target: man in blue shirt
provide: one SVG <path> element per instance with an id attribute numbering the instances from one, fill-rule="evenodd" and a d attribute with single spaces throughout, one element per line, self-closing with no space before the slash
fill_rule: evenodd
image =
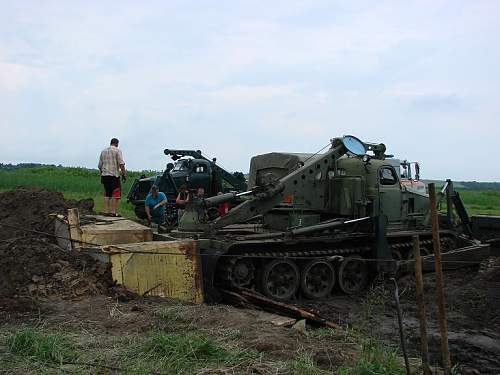
<path id="1" fill-rule="evenodd" d="M 165 220 L 165 206 L 168 202 L 165 194 L 159 191 L 158 186 L 154 185 L 151 188 L 150 192 L 147 196 L 145 202 L 145 211 L 149 222 L 153 222 L 157 224 L 163 224 Z"/>

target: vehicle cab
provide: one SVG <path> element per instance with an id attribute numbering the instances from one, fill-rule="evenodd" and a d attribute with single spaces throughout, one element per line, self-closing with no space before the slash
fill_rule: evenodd
<path id="1" fill-rule="evenodd" d="M 401 176 L 399 169 L 399 160 L 396 166 L 393 159 L 374 159 L 364 160 L 358 157 L 341 158 L 338 162 L 337 174 L 330 180 L 332 201 L 331 209 L 338 215 L 352 217 L 373 216 L 386 215 L 389 226 L 404 228 L 416 227 L 423 221 L 428 205 L 428 198 L 425 192 L 425 184 L 423 191 L 408 186 L 409 180 Z"/>
<path id="2" fill-rule="evenodd" d="M 213 180 L 214 174 L 210 161 L 200 159 L 182 158 L 175 161 L 173 168 L 169 171 L 177 187 L 186 184 L 191 190 L 195 190 L 200 187 L 204 188 L 207 195 L 213 195 L 218 192 L 212 192 L 214 188 Z"/>

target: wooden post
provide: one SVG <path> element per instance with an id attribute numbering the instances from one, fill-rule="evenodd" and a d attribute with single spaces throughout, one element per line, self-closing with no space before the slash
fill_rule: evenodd
<path id="1" fill-rule="evenodd" d="M 79 212 L 77 208 L 68 209 L 68 221 L 69 231 L 71 243 L 71 247 L 73 250 L 79 248 L 80 246 L 81 234 L 80 225 Z"/>
<path id="2" fill-rule="evenodd" d="M 452 201 L 451 192 L 453 188 L 452 186 L 452 182 L 449 178 L 446 182 L 447 186 L 446 190 L 446 194 L 447 214 L 447 220 L 449 228 L 451 228 L 453 224 L 452 221 Z"/>
<path id="3" fill-rule="evenodd" d="M 434 250 L 436 281 L 436 289 L 438 309 L 438 320 L 441 338 L 441 346 L 443 367 L 446 375 L 451 375 L 451 362 L 448 343 L 448 335 L 446 315 L 444 291 L 444 283 L 442 270 L 441 257 L 439 226 L 435 188 L 435 183 L 430 183 L 428 186 L 430 203 L 430 207 L 432 227 L 432 233 Z"/>
<path id="4" fill-rule="evenodd" d="M 399 298 L 399 294 L 398 285 L 395 278 L 391 278 L 391 279 L 394 283 L 395 287 L 395 299 L 398 319 L 398 323 L 401 345 L 402 351 L 403 353 L 406 371 L 407 375 L 411 375 L 411 371 L 407 354 L 404 333 L 402 319 L 402 315 L 400 303 Z"/>
<path id="5" fill-rule="evenodd" d="M 429 363 L 429 356 L 428 343 L 427 330 L 426 311 L 424 299 L 422 267 L 420 249 L 419 236 L 413 236 L 413 247 L 415 263 L 416 292 L 416 298 L 419 311 L 421 350 L 423 370 L 424 375 L 431 375 Z"/>

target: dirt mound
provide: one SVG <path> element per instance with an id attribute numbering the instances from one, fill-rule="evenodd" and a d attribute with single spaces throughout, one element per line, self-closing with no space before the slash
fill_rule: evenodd
<path id="1" fill-rule="evenodd" d="M 60 192 L 30 187 L 17 187 L 16 189 L 3 192 L 0 193 L 0 224 L 5 224 L 0 226 L 0 240 L 24 236 L 28 233 L 20 229 L 28 229 L 53 233 L 53 220 L 47 215 L 54 213 L 65 214 L 68 208 L 78 208 L 81 214 L 88 214 L 93 213 L 94 203 L 92 199 L 86 199 L 78 201 L 74 200 L 66 200 Z"/>
<path id="2" fill-rule="evenodd" d="M 36 308 L 36 301 L 41 298 L 75 299 L 90 295 L 105 294 L 121 299 L 130 299 L 129 293 L 113 284 L 110 267 L 84 253 L 70 252 L 57 246 L 50 236 L 24 231 L 23 229 L 54 233 L 54 221 L 48 215 L 52 213 L 66 213 L 68 208 L 78 208 L 81 214 L 93 213 L 93 199 L 86 199 L 78 201 L 65 199 L 61 193 L 47 190 L 27 187 L 19 187 L 15 189 L 0 193 L 0 311 L 23 311 Z"/>
<path id="3" fill-rule="evenodd" d="M 72 254 L 51 243 L 47 239 L 27 237 L 13 241 L 0 243 L 0 298 L 50 297 L 71 298 L 106 293 L 113 285 L 109 267 L 85 254 Z"/>

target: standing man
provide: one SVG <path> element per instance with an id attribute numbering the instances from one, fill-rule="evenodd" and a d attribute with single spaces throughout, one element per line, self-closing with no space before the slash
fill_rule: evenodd
<path id="1" fill-rule="evenodd" d="M 162 192 L 160 192 L 157 185 L 153 185 L 151 188 L 149 193 L 146 198 L 145 203 L 145 210 L 149 223 L 153 222 L 160 225 L 164 223 L 165 219 L 165 213 L 166 209 L 165 206 L 168 201 L 165 194 Z"/>
<path id="2" fill-rule="evenodd" d="M 121 196 L 121 188 L 120 175 L 123 182 L 126 182 L 126 172 L 121 150 L 118 149 L 119 140 L 115 138 L 112 138 L 109 147 L 106 148 L 101 152 L 98 166 L 101 178 L 101 182 L 104 187 L 104 214 L 108 216 L 117 216 L 117 203 Z M 111 201 L 111 212 L 110 209 L 110 199 Z"/>

